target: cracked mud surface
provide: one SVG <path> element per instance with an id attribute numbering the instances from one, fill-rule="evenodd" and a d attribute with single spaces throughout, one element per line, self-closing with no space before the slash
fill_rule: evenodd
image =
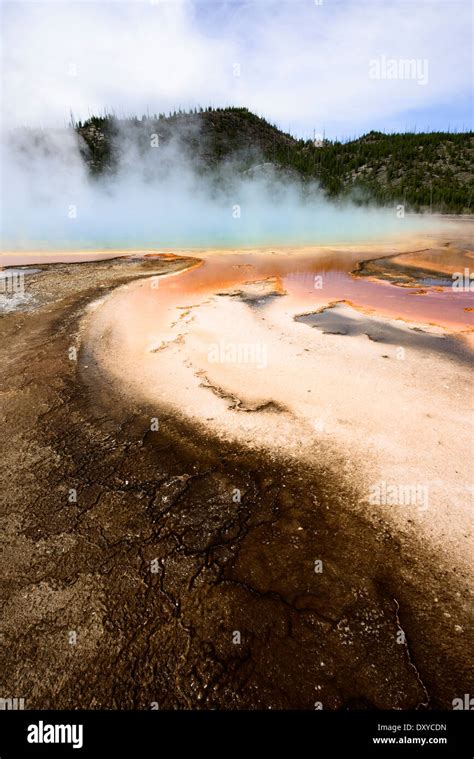
<path id="1" fill-rule="evenodd" d="M 126 400 L 108 385 L 83 350 L 73 362 L 67 353 L 77 342 L 78 324 L 87 304 L 111 288 L 133 278 L 188 266 L 190 259 L 107 262 L 46 267 L 32 280 L 37 310 L 4 315 L 1 320 L 2 440 L 1 488 L 2 534 L 1 697 L 25 697 L 27 708 L 178 708 L 355 708 L 451 708 L 452 699 L 470 691 L 470 654 L 465 580 L 412 537 L 400 541 L 379 513 L 366 518 L 353 507 L 360 496 L 343 475 L 315 461 L 311 469 L 226 444 L 161 413 L 159 434 L 149 429 L 156 410 Z M 71 488 L 77 491 L 77 502 L 69 502 Z"/>

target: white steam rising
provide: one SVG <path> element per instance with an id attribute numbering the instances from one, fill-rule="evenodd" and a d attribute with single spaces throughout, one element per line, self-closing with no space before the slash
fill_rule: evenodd
<path id="1" fill-rule="evenodd" d="M 213 246 L 247 246 L 289 244 L 312 244 L 376 239 L 419 229 L 427 226 L 424 217 L 399 218 L 395 204 L 387 209 L 359 207 L 350 202 L 332 203 L 313 184 L 311 189 L 268 165 L 246 172 L 234 162 L 210 172 L 185 149 L 181 133 L 165 144 L 157 144 L 146 125 L 130 127 L 121 125 L 114 143 L 118 158 L 115 171 L 101 176 L 92 176 L 81 154 L 81 139 L 72 129 L 44 131 L 18 130 L 2 138 L 2 187 L 3 191 L 1 236 L 3 249 L 171 248 Z"/>

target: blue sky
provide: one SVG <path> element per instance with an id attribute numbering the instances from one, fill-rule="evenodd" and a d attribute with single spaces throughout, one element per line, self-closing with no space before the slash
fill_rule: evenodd
<path id="1" fill-rule="evenodd" d="M 332 0 L 250 1 L 178 0 L 109 1 L 103 3 L 52 1 L 2 3 L 3 84 L 2 115 L 5 122 L 64 126 L 71 110 L 78 119 L 107 108 L 123 113 L 166 111 L 177 107 L 243 105 L 298 136 L 307 137 L 315 133 L 346 138 L 374 129 L 390 131 L 472 128 L 472 8 L 470 0 Z"/>

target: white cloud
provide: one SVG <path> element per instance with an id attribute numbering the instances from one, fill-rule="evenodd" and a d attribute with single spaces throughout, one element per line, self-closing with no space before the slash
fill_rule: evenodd
<path id="1" fill-rule="evenodd" d="M 470 3 L 463 0 L 400 0 L 367 2 L 327 0 L 320 6 L 309 0 L 278 2 L 219 3 L 182 1 L 138 2 L 65 2 L 3 3 L 3 85 L 2 116 L 8 122 L 63 125 L 69 118 L 69 111 L 82 118 L 107 108 L 126 113 L 154 112 L 197 105 L 243 105 L 306 137 L 313 129 L 347 134 L 401 121 L 411 111 L 431 113 L 469 100 L 471 84 L 471 56 Z M 419 86 L 415 80 L 370 80 L 369 60 L 382 57 L 427 59 L 429 75 L 427 86 Z M 240 63 L 240 76 L 234 76 L 233 63 Z"/>

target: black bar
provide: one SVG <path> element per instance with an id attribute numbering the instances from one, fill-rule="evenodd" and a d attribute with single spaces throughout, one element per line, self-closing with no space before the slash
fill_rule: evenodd
<path id="1" fill-rule="evenodd" d="M 315 711 L 157 711 L 124 712 L 114 711 L 0 711 L 0 759 L 18 759 L 22 757 L 90 757 L 101 756 L 160 757 L 177 753 L 182 756 L 191 751 L 193 757 L 203 752 L 225 757 L 239 752 L 243 759 L 251 751 L 261 749 L 269 758 L 273 749 L 281 756 L 284 746 L 291 746 L 291 756 L 306 755 L 312 759 L 340 756 L 357 757 L 422 757 L 470 759 L 474 756 L 472 711 L 433 712 Z M 71 742 L 47 743 L 50 737 Z M 43 743 L 28 743 L 28 736 L 33 740 L 43 738 Z M 64 729 L 56 730 L 62 724 Z"/>

